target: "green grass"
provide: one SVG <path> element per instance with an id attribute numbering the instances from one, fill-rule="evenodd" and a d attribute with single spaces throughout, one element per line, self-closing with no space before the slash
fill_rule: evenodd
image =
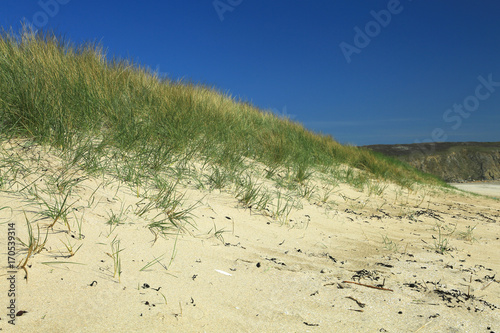
<path id="1" fill-rule="evenodd" d="M 437 178 L 421 173 L 401 162 L 375 154 L 365 149 L 341 145 L 331 137 L 306 130 L 301 124 L 277 117 L 270 112 L 259 109 L 246 102 L 237 100 L 210 87 L 160 78 L 157 74 L 126 60 L 109 60 L 101 47 L 91 44 L 75 46 L 49 33 L 38 35 L 25 30 L 18 34 L 3 31 L 0 40 L 0 130 L 12 137 L 29 137 L 38 142 L 50 144 L 70 153 L 73 162 L 93 171 L 102 169 L 102 157 L 114 157 L 127 161 L 115 171 L 121 179 L 136 183 L 171 164 L 173 156 L 183 156 L 187 159 L 201 158 L 212 164 L 237 173 L 244 166 L 243 159 L 247 157 L 268 166 L 268 170 L 275 170 L 276 164 L 294 171 L 293 178 L 298 183 L 302 183 L 312 176 L 312 170 L 342 163 L 365 171 L 375 178 L 385 179 L 407 186 L 416 183 L 443 184 Z M 224 181 L 215 169 L 209 182 L 212 188 L 223 187 Z M 349 180 L 355 182 L 357 187 L 364 187 L 365 178 Z"/>
<path id="2" fill-rule="evenodd" d="M 62 219 L 68 228 L 68 231 L 71 231 L 69 223 L 67 218 L 68 212 L 72 205 L 67 205 L 67 200 L 70 194 L 69 190 L 64 197 L 60 196 L 55 198 L 55 202 L 56 203 L 52 204 L 40 197 L 39 197 L 42 202 L 42 205 L 47 208 L 41 214 L 52 219 L 53 220 L 47 228 L 52 228 L 56 224 L 59 219 Z"/>
<path id="3" fill-rule="evenodd" d="M 158 263 L 159 264 L 164 268 L 167 270 L 167 268 L 161 261 L 166 254 L 166 253 L 162 255 L 158 257 L 159 258 L 153 256 L 154 258 L 153 260 L 149 262 L 140 269 L 139 271 L 143 271 L 147 270 L 153 266 Z"/>
<path id="4" fill-rule="evenodd" d="M 455 224 L 454 229 L 448 230 L 448 234 L 444 232 L 444 229 L 448 229 L 444 226 L 439 224 L 436 224 L 436 228 L 438 229 L 438 236 L 437 238 L 433 236 L 434 240 L 434 248 L 437 253 L 444 254 L 451 250 L 449 246 L 449 240 L 447 237 L 451 236 L 455 231 L 456 230 L 456 226 Z"/>
<path id="5" fill-rule="evenodd" d="M 295 203 L 293 199 L 286 195 L 284 195 L 278 191 L 277 196 L 276 204 L 271 208 L 271 217 L 279 222 L 284 225 L 287 225 L 289 221 L 289 217 L 295 205 Z"/>
<path id="6" fill-rule="evenodd" d="M 257 204 L 259 195 L 262 189 L 261 185 L 258 185 L 250 176 L 246 176 L 248 177 L 242 178 L 239 182 L 239 187 L 237 191 L 236 196 L 242 205 L 247 208 L 252 208 L 252 206 Z"/>
<path id="7" fill-rule="evenodd" d="M 392 240 L 386 235 L 382 235 L 382 242 L 384 246 L 385 249 L 390 251 L 397 252 L 398 250 L 398 244 L 396 243 Z"/>
<path id="8" fill-rule="evenodd" d="M 114 277 L 118 276 L 119 282 L 120 280 L 122 271 L 121 268 L 121 258 L 120 254 L 124 249 L 120 249 L 120 240 L 117 239 L 117 235 L 111 242 L 111 254 L 107 253 L 113 260 L 114 267 L 113 276 Z"/>
<path id="9" fill-rule="evenodd" d="M 473 233 L 477 226 L 477 224 L 474 226 L 466 226 L 466 231 L 462 232 L 459 233 L 459 237 L 465 241 L 472 243 L 476 241 L 477 243 L 477 239 L 475 238 Z"/>
<path id="10" fill-rule="evenodd" d="M 71 241 L 67 239 L 67 242 L 61 241 L 66 248 L 68 252 L 68 257 L 72 257 L 76 254 L 83 244 L 80 244 L 75 250 L 74 246 L 76 245 L 71 244 Z"/>
<path id="11" fill-rule="evenodd" d="M 43 240 L 40 233 L 40 229 L 37 223 L 37 238 L 33 233 L 32 227 L 27 217 L 25 211 L 24 214 L 27 226 L 28 234 L 28 240 L 26 244 L 18 238 L 21 244 L 27 248 L 27 252 L 26 257 L 19 262 L 18 267 L 25 271 L 25 279 L 28 280 L 28 273 L 26 267 L 29 259 L 34 255 L 41 252 L 44 248 L 46 244 L 48 235 L 48 231 L 47 231 Z"/>
<path id="12" fill-rule="evenodd" d="M 208 185 L 210 190 L 216 189 L 220 190 L 227 186 L 230 180 L 230 174 L 224 170 L 220 167 L 216 166 L 214 166 L 210 174 L 205 175 Z"/>

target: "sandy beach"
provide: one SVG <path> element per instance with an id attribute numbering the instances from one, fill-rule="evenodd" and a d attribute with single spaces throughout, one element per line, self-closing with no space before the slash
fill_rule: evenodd
<path id="1" fill-rule="evenodd" d="M 500 77 L 496 55 L 500 53 L 499 1 L 462 1 L 448 4 L 426 1 L 195 1 L 80 1 L 46 0 L 42 1 L 4 1 L 0 39 L 0 310 L 0 332 L 28 333 L 281 332 L 500 333 L 500 141 L 499 134 Z"/>
<path id="2" fill-rule="evenodd" d="M 9 148 L 8 152 L 24 158 L 16 175 L 5 179 L 0 193 L 1 263 L 4 268 L 0 284 L 3 311 L 0 315 L 0 328 L 6 332 L 395 332 L 500 332 L 500 202 L 492 198 L 472 196 L 455 190 L 419 185 L 409 189 L 380 182 L 380 192 L 343 184 L 329 184 L 317 176 L 312 179 L 313 195 L 293 197 L 293 207 L 285 221 L 273 218 L 264 211 L 256 211 L 241 204 L 230 189 L 219 190 L 199 189 L 187 180 L 180 189 L 184 196 L 183 207 L 192 207 L 192 222 L 162 237 L 146 226 L 156 216 L 154 212 L 141 214 L 152 199 L 147 184 L 135 187 L 119 181 L 110 175 L 91 175 L 77 168 L 65 169 L 61 158 L 41 147 Z M 16 264 L 26 259 L 28 237 L 27 220 L 31 223 L 35 237 L 40 226 L 40 239 L 47 233 L 47 241 L 42 250 L 29 258 L 25 270 L 8 268 L 7 231 L 12 225 L 16 236 Z M 62 219 L 55 222 L 47 213 L 48 206 L 60 204 L 65 197 L 68 208 L 67 224 Z M 15 303 L 15 326 L 9 324 L 8 306 L 13 299 Z M 262 175 L 258 180 L 264 186 L 273 187 Z M 7 297 L 9 288 L 15 291 L 15 297 Z M 62 187 L 71 183 L 70 193 Z"/>
<path id="3" fill-rule="evenodd" d="M 454 183 L 449 184 L 459 189 L 470 192 L 490 196 L 500 198 L 500 181 L 492 181 L 490 182 L 482 182 L 460 183 Z"/>

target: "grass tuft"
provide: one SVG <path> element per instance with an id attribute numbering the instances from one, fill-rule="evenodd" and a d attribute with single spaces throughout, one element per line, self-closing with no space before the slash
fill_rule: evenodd
<path id="1" fill-rule="evenodd" d="M 24 212 L 28 233 L 28 241 L 29 242 L 25 243 L 18 239 L 23 245 L 27 247 L 27 253 L 25 258 L 19 262 L 18 267 L 23 269 L 25 272 L 25 279 L 28 280 L 28 274 L 26 266 L 30 257 L 42 251 L 47 241 L 48 233 L 48 229 L 45 235 L 44 241 L 41 240 L 40 229 L 37 223 L 37 231 L 38 229 L 37 237 L 34 236 L 31 224 L 28 219 L 25 212 Z"/>

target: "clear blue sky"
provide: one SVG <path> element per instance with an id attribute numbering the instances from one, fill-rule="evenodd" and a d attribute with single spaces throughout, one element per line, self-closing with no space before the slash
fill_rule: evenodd
<path id="1" fill-rule="evenodd" d="M 312 130 L 330 134 L 340 142 L 358 145 L 384 143 L 412 143 L 418 141 L 500 141 L 500 2 L 496 0 L 473 1 L 469 0 L 385 0 L 381 1 L 287 0 L 165 0 L 161 1 L 101 0 L 3 0 L 0 6 L 0 24 L 5 28 L 18 28 L 23 18 L 41 28 L 54 30 L 74 42 L 98 41 L 107 49 L 108 55 L 129 58 L 175 79 L 182 78 L 210 85 L 263 108 L 287 115 Z"/>

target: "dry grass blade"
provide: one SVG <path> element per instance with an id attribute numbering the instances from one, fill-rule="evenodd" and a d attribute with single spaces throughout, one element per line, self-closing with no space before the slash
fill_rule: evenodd
<path id="1" fill-rule="evenodd" d="M 31 224 L 28 219 L 24 211 L 24 214 L 28 230 L 28 243 L 21 242 L 27 246 L 27 252 L 26 257 L 18 263 L 18 267 L 23 269 L 25 272 L 25 279 L 28 280 L 28 273 L 26 268 L 29 258 L 33 255 L 41 252 L 45 246 L 47 241 L 48 233 L 48 229 L 43 241 L 41 241 L 40 233 L 40 229 L 37 223 L 37 231 L 38 229 L 37 237 L 34 236 Z"/>

